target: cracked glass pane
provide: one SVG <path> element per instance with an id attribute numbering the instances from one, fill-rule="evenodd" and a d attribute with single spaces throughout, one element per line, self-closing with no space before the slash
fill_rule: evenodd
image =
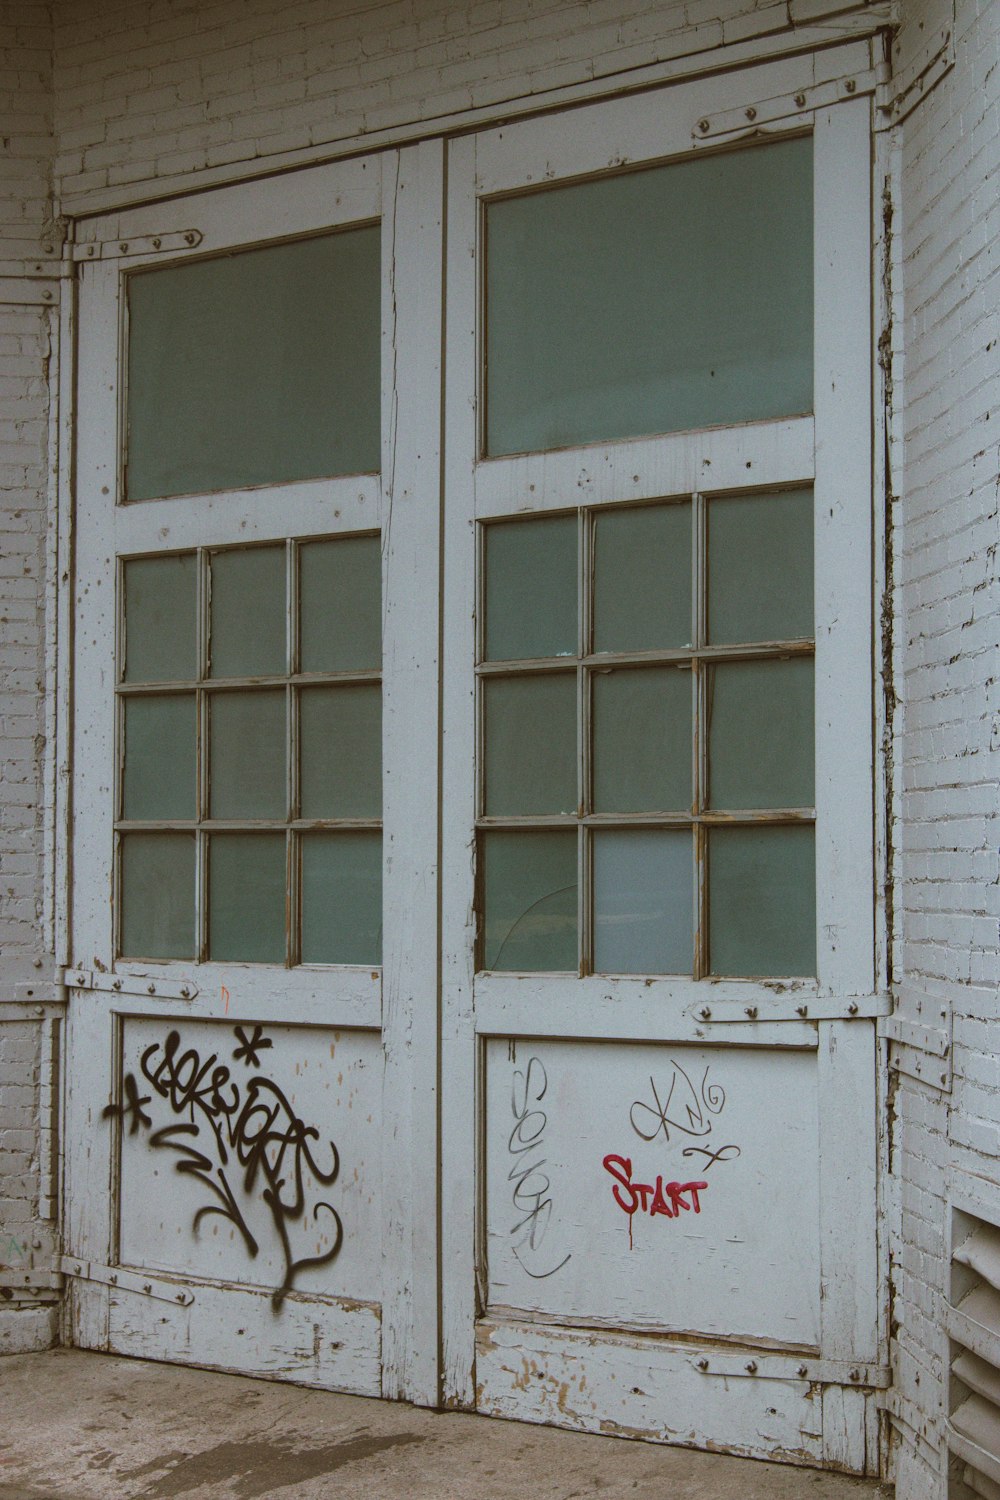
<path id="1" fill-rule="evenodd" d="M 545 831 L 490 831 L 482 838 L 484 903 L 483 968 L 501 971 L 578 971 L 577 905 L 577 837 L 575 831 L 549 830 Z"/>

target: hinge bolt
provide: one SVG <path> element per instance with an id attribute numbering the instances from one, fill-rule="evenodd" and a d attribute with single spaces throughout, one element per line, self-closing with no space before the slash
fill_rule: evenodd
<path id="1" fill-rule="evenodd" d="M 703 118 L 698 123 L 698 128 L 703 134 L 708 132 L 710 128 L 710 122 L 707 118 Z"/>
<path id="2" fill-rule="evenodd" d="M 78 973 L 76 976 L 76 982 L 77 986 L 85 986 L 86 982 L 86 975 L 82 973 Z"/>
<path id="3" fill-rule="evenodd" d="M 847 1007 L 849 1015 L 854 1016 L 858 1014 L 859 1007 L 857 1002 L 852 1001 Z"/>
<path id="4" fill-rule="evenodd" d="M 158 250 L 161 247 L 162 241 L 160 237 L 154 237 L 152 241 L 153 247 Z"/>
<path id="5" fill-rule="evenodd" d="M 189 245 L 194 245 L 196 241 L 196 237 L 194 233 L 189 231 L 184 236 L 185 242 Z"/>
<path id="6" fill-rule="evenodd" d="M 752 1375 L 757 1373 L 758 1368 L 757 1361 L 751 1360 L 746 1363 L 745 1368 L 748 1373 Z"/>
<path id="7" fill-rule="evenodd" d="M 124 983 L 122 981 L 119 977 L 112 982 L 112 990 L 120 992 Z"/>
<path id="8" fill-rule="evenodd" d="M 147 993 L 151 995 L 155 995 L 156 991 L 155 984 L 150 983 L 147 987 Z"/>
<path id="9" fill-rule="evenodd" d="M 849 1378 L 851 1382 L 856 1383 L 860 1382 L 860 1371 L 857 1369 L 852 1369 L 849 1373 Z"/>
<path id="10" fill-rule="evenodd" d="M 191 996 L 191 990 L 187 985 L 181 987 L 180 992 L 181 999 L 189 999 Z"/>
<path id="11" fill-rule="evenodd" d="M 144 1283 L 143 1286 L 143 1292 L 146 1294 L 152 1294 L 152 1287 L 150 1283 Z"/>
<path id="12" fill-rule="evenodd" d="M 804 1378 L 807 1376 L 808 1372 L 807 1366 L 801 1363 L 797 1368 L 797 1376 Z"/>
<path id="13" fill-rule="evenodd" d="M 750 107 L 745 110 L 746 118 L 750 121 L 756 120 L 757 112 L 754 107 Z"/>
<path id="14" fill-rule="evenodd" d="M 698 1013 L 702 1020 L 708 1021 L 711 1017 L 711 1009 L 707 1006 L 703 1006 Z"/>
<path id="15" fill-rule="evenodd" d="M 806 102 L 806 98 L 805 94 L 800 92 L 794 96 L 794 102 L 798 108 L 803 108 Z"/>
<path id="16" fill-rule="evenodd" d="M 845 89 L 848 94 L 853 94 L 856 90 L 857 85 L 855 79 L 848 79 L 845 84 Z"/>
<path id="17" fill-rule="evenodd" d="M 808 1007 L 805 1005 L 796 1006 L 796 1014 L 803 1018 L 807 1017 L 808 1011 Z"/>
<path id="18" fill-rule="evenodd" d="M 702 1357 L 697 1362 L 697 1368 L 702 1371 L 707 1371 L 709 1367 L 709 1362 L 707 1358 Z"/>
<path id="19" fill-rule="evenodd" d="M 119 249 L 122 254 L 127 253 L 129 247 L 127 242 L 119 242 Z"/>
<path id="20" fill-rule="evenodd" d="M 745 1008 L 745 1013 L 749 1019 L 753 1020 L 757 1019 L 758 1013 L 758 1006 L 749 1006 Z"/>

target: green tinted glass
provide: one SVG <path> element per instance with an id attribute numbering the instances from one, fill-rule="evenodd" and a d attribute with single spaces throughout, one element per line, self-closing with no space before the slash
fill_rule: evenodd
<path id="1" fill-rule="evenodd" d="M 577 686 L 575 673 L 543 673 L 528 676 L 485 679 L 485 801 L 487 815 L 499 815 L 574 812 L 578 806 L 577 775 Z"/>
<path id="2" fill-rule="evenodd" d="M 690 669 L 648 668 L 593 672 L 593 767 L 594 811 L 601 812 L 690 811 L 692 796 L 692 706 Z"/>
<path id="3" fill-rule="evenodd" d="M 287 669 L 285 548 L 278 546 L 218 552 L 211 559 L 210 624 L 210 672 L 216 678 L 285 674 Z"/>
<path id="4" fill-rule="evenodd" d="M 809 488 L 774 494 L 711 498 L 707 506 L 708 638 L 713 644 L 786 640 L 811 638 L 814 632 L 813 589 L 813 498 Z"/>
<path id="5" fill-rule="evenodd" d="M 578 971 L 577 871 L 577 837 L 575 831 L 538 832 L 489 832 L 482 837 L 484 909 L 483 968 L 501 971 Z"/>
<path id="6" fill-rule="evenodd" d="M 814 747 L 813 658 L 799 657 L 781 661 L 726 662 L 708 669 L 709 774 L 710 806 L 731 809 L 804 808 L 812 806 L 815 798 Z"/>
<path id="7" fill-rule="evenodd" d="M 302 897 L 301 928 L 301 962 L 306 963 L 373 965 L 381 964 L 382 910 L 382 833 L 347 829 L 337 833 L 305 832 L 301 839 Z"/>
<path id="8" fill-rule="evenodd" d="M 284 690 L 271 690 L 215 692 L 210 695 L 209 759 L 210 775 L 209 813 L 215 819 L 285 819 L 287 808 L 286 763 L 286 696 Z"/>
<path id="9" fill-rule="evenodd" d="M 286 951 L 286 841 L 284 833 L 228 833 L 212 835 L 209 840 L 209 957 L 213 960 L 283 963 Z"/>
<path id="10" fill-rule="evenodd" d="M 306 818 L 378 818 L 381 814 L 381 688 L 378 684 L 341 687 L 303 689 L 300 696 L 301 782 L 301 815 Z"/>
<path id="11" fill-rule="evenodd" d="M 197 564 L 194 552 L 157 558 L 135 559 L 124 564 L 124 606 L 123 679 L 127 682 L 193 681 L 197 675 Z"/>
<path id="12" fill-rule="evenodd" d="M 813 409 L 812 143 L 805 137 L 691 159 L 496 201 L 486 207 L 486 452 L 495 455 L 784 416 Z"/>
<path id="13" fill-rule="evenodd" d="M 304 672 L 330 672 L 376 670 L 381 666 L 381 558 L 379 537 L 363 536 L 304 544 L 300 550 L 300 669 Z"/>
<path id="14" fill-rule="evenodd" d="M 195 958 L 196 954 L 195 923 L 195 837 L 185 833 L 136 833 L 122 834 L 120 876 L 120 949 L 123 957 L 153 959 Z"/>
<path id="15" fill-rule="evenodd" d="M 197 738 L 195 694 L 171 694 L 124 698 L 124 759 L 122 816 L 127 819 L 148 820 L 194 819 L 196 815 L 196 760 Z"/>
<path id="16" fill-rule="evenodd" d="M 377 470 L 380 462 L 380 229 L 371 226 L 134 274 L 128 278 L 127 499 L 135 500 Z"/>
<path id="17" fill-rule="evenodd" d="M 652 830 L 595 831 L 593 840 L 594 878 L 594 968 L 599 973 L 691 973 L 694 955 L 693 876 L 693 843 L 690 831 Z"/>
<path id="18" fill-rule="evenodd" d="M 485 659 L 500 661 L 577 654 L 578 585 L 577 524 L 575 515 L 491 524 L 485 530 L 486 564 L 485 592 L 486 596 Z"/>
<path id="19" fill-rule="evenodd" d="M 810 825 L 711 829 L 709 833 L 709 908 L 710 968 L 713 975 L 755 977 L 814 976 L 816 969 L 814 828 Z"/>
<path id="20" fill-rule="evenodd" d="M 599 512 L 594 523 L 594 652 L 631 651 L 685 647 L 692 642 L 691 576 L 692 572 L 691 504 L 679 503 L 671 505 Z"/>

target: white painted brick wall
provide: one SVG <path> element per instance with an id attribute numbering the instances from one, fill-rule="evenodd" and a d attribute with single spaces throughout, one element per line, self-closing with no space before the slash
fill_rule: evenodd
<path id="1" fill-rule="evenodd" d="M 56 185 L 66 195 L 236 163 L 538 93 L 788 27 L 798 4 L 724 0 L 489 0 L 458 6 L 448 0 L 400 0 L 332 5 L 326 0 L 204 0 L 193 6 L 167 0 L 55 1 Z"/>
<path id="2" fill-rule="evenodd" d="M 51 977 L 52 955 L 47 950 L 43 825 L 46 662 L 46 541 L 49 524 L 49 428 L 53 309 L 0 299 L 0 1267 L 14 1274 L 50 1265 L 57 1246 L 50 1114 L 54 1083 L 51 1059 L 45 1048 L 47 1022 L 22 1008 L 29 989 Z M 51 213 L 51 21 L 49 4 L 15 0 L 0 4 L 0 270 L 6 285 L 14 285 L 26 262 L 46 255 L 43 244 Z M 0 1286 L 0 1352 L 18 1352 L 51 1344 L 56 1336 L 56 1307 Z"/>
<path id="3" fill-rule="evenodd" d="M 945 1500 L 947 1485 L 941 1424 L 947 1413 L 949 1352 L 940 1317 L 948 1286 L 947 1244 L 950 1186 L 964 1170 L 994 1181 L 1000 1176 L 1000 1064 L 997 1057 L 1000 799 L 1000 705 L 996 683 L 1000 652 L 1000 585 L 997 562 L 1000 473 L 1000 177 L 1000 7 L 988 0 L 956 0 L 956 65 L 900 129 L 895 231 L 901 238 L 903 326 L 896 328 L 904 377 L 895 385 L 903 432 L 902 468 L 894 478 L 902 518 L 897 545 L 902 673 L 896 684 L 902 703 L 897 725 L 902 773 L 902 819 L 896 831 L 901 892 L 899 1008 L 904 1017 L 933 1024 L 942 1007 L 954 1022 L 953 1087 L 949 1096 L 902 1076 L 896 1093 L 893 1168 L 902 1188 L 899 1236 L 894 1249 L 894 1381 L 908 1420 L 897 1419 L 897 1492 L 903 1500 Z M 936 7 L 922 0 L 902 7 L 903 26 L 932 30 Z"/>

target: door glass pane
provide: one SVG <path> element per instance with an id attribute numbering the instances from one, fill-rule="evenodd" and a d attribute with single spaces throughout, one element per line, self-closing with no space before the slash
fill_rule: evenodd
<path id="1" fill-rule="evenodd" d="M 378 470 L 380 458 L 380 229 L 375 225 L 133 274 L 128 279 L 127 499 L 134 500 Z"/>
<path id="2" fill-rule="evenodd" d="M 210 816 L 217 819 L 285 818 L 287 806 L 286 767 L 286 698 L 283 690 L 213 693 L 210 698 L 209 756 L 210 778 Z"/>
<path id="3" fill-rule="evenodd" d="M 578 804 L 577 777 L 577 675 L 561 673 L 485 679 L 485 724 L 486 814 L 495 816 L 574 812 Z"/>
<path id="4" fill-rule="evenodd" d="M 714 975 L 750 977 L 813 976 L 816 971 L 814 830 L 810 825 L 713 829 L 709 831 L 709 905 L 710 969 Z"/>
<path id="5" fill-rule="evenodd" d="M 616 832 L 600 830 L 594 832 L 594 967 L 597 972 L 613 974 L 648 973 L 690 973 L 693 965 L 693 839 L 689 831 L 631 830 Z"/>
<path id="6" fill-rule="evenodd" d="M 216 678 L 273 675 L 283 675 L 287 669 L 287 633 L 285 549 L 281 546 L 219 552 L 211 556 L 210 623 L 209 648 L 211 675 Z"/>
<path id="7" fill-rule="evenodd" d="M 211 835 L 209 842 L 209 957 L 214 960 L 283 963 L 286 951 L 286 841 L 284 833 L 228 833 Z"/>
<path id="8" fill-rule="evenodd" d="M 127 682 L 193 681 L 197 674 L 196 606 L 197 592 L 197 566 L 194 552 L 164 557 L 135 559 L 124 564 L 125 623 L 123 679 Z"/>
<path id="9" fill-rule="evenodd" d="M 122 957 L 156 959 L 191 958 L 195 957 L 195 837 L 184 833 L 136 833 L 121 835 L 121 877 L 120 947 Z"/>
<path id="10" fill-rule="evenodd" d="M 709 640 L 714 644 L 804 639 L 813 637 L 813 499 L 809 488 L 773 494 L 710 498 L 707 505 L 708 603 Z"/>
<path id="11" fill-rule="evenodd" d="M 362 536 L 306 544 L 300 548 L 300 670 L 304 672 L 329 672 L 378 670 L 381 665 L 381 558 L 379 537 Z"/>
<path id="12" fill-rule="evenodd" d="M 716 809 L 811 808 L 815 797 L 813 698 L 814 663 L 810 656 L 780 661 L 730 662 L 709 668 L 709 771 L 710 805 Z"/>
<path id="13" fill-rule="evenodd" d="M 692 710 L 690 669 L 644 669 L 593 672 L 593 764 L 594 810 L 598 812 L 690 811 L 692 799 Z"/>
<path id="14" fill-rule="evenodd" d="M 808 412 L 812 407 L 812 146 L 804 137 L 676 162 L 500 200 L 487 205 L 486 452 L 497 455 Z"/>
<path id="15" fill-rule="evenodd" d="M 485 659 L 495 661 L 573 655 L 577 652 L 578 583 L 577 524 L 575 515 L 520 522 L 508 522 L 487 526 L 485 533 L 486 555 L 486 606 Z"/>
<path id="16" fill-rule="evenodd" d="M 301 815 L 306 818 L 378 818 L 381 813 L 381 689 L 379 685 L 304 689 L 300 695 L 301 730 Z"/>
<path id="17" fill-rule="evenodd" d="M 334 833 L 316 832 L 303 833 L 301 840 L 302 893 L 301 934 L 301 962 L 318 963 L 379 965 L 381 961 L 382 907 L 382 833 L 352 830 Z"/>
<path id="18" fill-rule="evenodd" d="M 605 652 L 676 648 L 691 645 L 692 622 L 691 587 L 692 562 L 691 503 L 680 503 L 671 505 L 608 511 L 597 515 L 594 530 L 594 652 Z"/>
<path id="19" fill-rule="evenodd" d="M 127 819 L 154 820 L 193 819 L 196 815 L 196 760 L 197 740 L 195 695 L 172 694 L 124 699 L 124 742 L 125 748 L 122 816 Z"/>
<path id="20" fill-rule="evenodd" d="M 487 832 L 482 839 L 484 875 L 484 919 L 483 968 L 501 971 L 578 971 L 577 870 L 577 832 L 560 830 L 539 832 Z"/>

